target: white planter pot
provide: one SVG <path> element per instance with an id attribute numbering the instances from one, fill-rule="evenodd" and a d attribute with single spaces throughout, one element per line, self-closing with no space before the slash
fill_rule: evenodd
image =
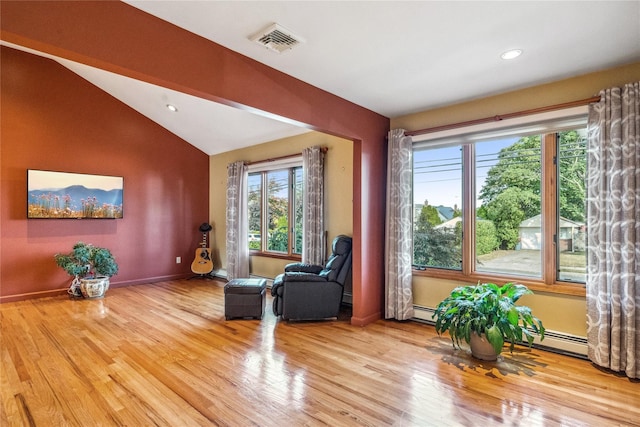
<path id="1" fill-rule="evenodd" d="M 80 287 L 82 295 L 86 298 L 102 298 L 109 287 L 109 277 L 104 276 L 100 276 L 92 279 L 80 279 Z"/>
<path id="2" fill-rule="evenodd" d="M 82 298 L 83 296 L 81 289 L 81 282 L 78 276 L 76 275 L 71 284 L 67 292 L 70 296 L 70 297 L 77 298 Z"/>
<path id="3" fill-rule="evenodd" d="M 482 360 L 491 361 L 495 361 L 498 355 L 491 344 L 484 335 L 485 334 L 479 335 L 475 333 L 471 333 L 470 340 L 470 344 L 472 355 L 476 358 Z"/>

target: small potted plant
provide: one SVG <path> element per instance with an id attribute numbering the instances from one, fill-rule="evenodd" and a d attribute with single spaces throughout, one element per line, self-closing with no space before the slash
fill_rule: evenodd
<path id="1" fill-rule="evenodd" d="M 118 273 L 118 265 L 110 250 L 81 242 L 77 242 L 73 247 L 72 251 L 67 254 L 55 254 L 54 258 L 57 265 L 64 269 L 70 275 L 75 277 L 68 291 L 71 296 L 90 298 L 98 298 L 103 296 L 109 286 L 109 278 Z"/>
<path id="2" fill-rule="evenodd" d="M 527 342 L 530 347 L 534 340 L 534 335 L 539 335 L 543 340 L 545 330 L 541 321 L 533 316 L 530 307 L 515 305 L 521 296 L 533 293 L 523 284 L 510 283 L 500 286 L 492 283 L 478 284 L 479 285 L 458 287 L 454 289 L 448 297 L 439 303 L 432 318 L 436 318 L 435 328 L 439 335 L 448 331 L 454 347 L 459 347 L 463 340 L 470 345 L 473 356 L 483 360 L 496 360 L 497 355 L 501 353 L 505 342 L 510 342 L 510 351 L 512 351 L 516 342 Z"/>

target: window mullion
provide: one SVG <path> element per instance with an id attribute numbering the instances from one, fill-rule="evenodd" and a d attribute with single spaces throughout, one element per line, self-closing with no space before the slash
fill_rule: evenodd
<path id="1" fill-rule="evenodd" d="M 475 185 L 475 146 L 472 144 L 467 144 L 463 146 L 462 172 L 463 176 L 462 183 L 462 193 L 463 200 L 462 207 L 463 227 L 462 250 L 462 274 L 469 275 L 473 273 L 475 269 L 476 250 L 475 239 L 475 203 L 476 194 Z"/>
<path id="2" fill-rule="evenodd" d="M 267 172 L 263 171 L 261 174 L 262 185 L 261 186 L 261 193 L 260 197 L 261 201 L 261 240 L 260 244 L 262 252 L 266 251 L 267 246 L 268 222 L 268 208 L 267 187 L 268 185 Z"/>
<path id="3" fill-rule="evenodd" d="M 558 211 L 557 204 L 557 197 L 558 169 L 557 165 L 558 159 L 558 148 L 557 133 L 543 135 L 541 147 L 542 148 L 541 189 L 542 194 L 541 201 L 542 205 L 541 210 L 543 214 L 541 223 L 543 240 L 541 247 L 542 251 L 542 276 L 544 283 L 551 284 L 555 282 L 557 266 L 556 247 L 558 243 L 557 228 Z"/>

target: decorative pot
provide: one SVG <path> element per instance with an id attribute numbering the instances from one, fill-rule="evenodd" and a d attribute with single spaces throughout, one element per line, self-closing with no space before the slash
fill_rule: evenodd
<path id="1" fill-rule="evenodd" d="M 491 344 L 486 338 L 484 334 L 480 335 L 475 333 L 471 333 L 470 340 L 470 344 L 472 356 L 478 359 L 488 361 L 493 361 L 497 360 L 498 355 Z"/>
<path id="2" fill-rule="evenodd" d="M 80 279 L 80 287 L 82 295 L 86 298 L 102 298 L 109 287 L 109 277 L 103 276 L 98 276 L 100 277 L 89 279 Z"/>
<path id="3" fill-rule="evenodd" d="M 70 296 L 71 297 L 78 298 L 82 298 L 83 296 L 81 289 L 81 282 L 77 274 L 71 283 L 71 284 L 67 292 Z"/>

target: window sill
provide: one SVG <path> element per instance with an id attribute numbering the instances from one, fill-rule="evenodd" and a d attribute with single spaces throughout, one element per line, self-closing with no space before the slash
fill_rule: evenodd
<path id="1" fill-rule="evenodd" d="M 285 260 L 289 260 L 298 262 L 301 261 L 301 255 L 297 255 L 283 254 L 267 252 L 254 251 L 250 251 L 249 256 L 256 256 L 260 257 L 280 259 Z"/>
<path id="2" fill-rule="evenodd" d="M 427 268 L 426 270 L 420 270 L 412 269 L 412 276 L 436 278 L 468 283 L 489 282 L 498 284 L 502 284 L 510 282 L 516 282 L 524 285 L 534 292 L 539 292 L 586 297 L 586 289 L 584 284 L 575 283 L 556 282 L 552 284 L 546 284 L 538 280 L 524 277 L 511 277 L 507 276 L 491 275 L 475 273 L 471 275 L 465 275 L 458 271 L 434 269 Z"/>

